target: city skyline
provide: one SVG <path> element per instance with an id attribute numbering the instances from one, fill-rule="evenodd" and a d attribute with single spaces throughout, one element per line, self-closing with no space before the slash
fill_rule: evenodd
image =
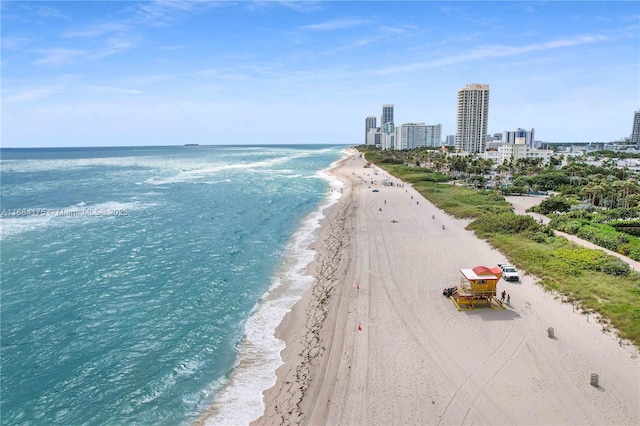
<path id="1" fill-rule="evenodd" d="M 305 2 L 201 2 L 169 1 L 67 2 L 0 2 L 2 31 L 2 147 L 162 145 L 201 144 L 326 143 L 355 144 L 362 142 L 362 117 L 380 115 L 380 104 L 394 103 L 395 125 L 413 122 L 442 123 L 442 136 L 456 133 L 456 91 L 470 83 L 481 82 L 492 86 L 488 133 L 536 127 L 536 139 L 547 141 L 610 141 L 630 136 L 632 115 L 640 106 L 640 66 L 637 47 L 640 42 L 640 16 L 636 2 L 461 2 Z"/>

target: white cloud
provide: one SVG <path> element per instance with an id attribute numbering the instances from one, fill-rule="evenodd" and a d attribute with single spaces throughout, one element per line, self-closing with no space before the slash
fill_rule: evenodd
<path id="1" fill-rule="evenodd" d="M 521 46 L 509 46 L 497 45 L 485 46 L 469 51 L 463 53 L 429 61 L 412 63 L 402 66 L 389 67 L 372 71 L 373 74 L 387 75 L 402 72 L 407 72 L 430 68 L 435 68 L 459 63 L 491 58 L 513 56 L 536 51 L 543 51 L 575 46 L 584 44 L 595 43 L 610 40 L 610 37 L 602 35 L 590 35 L 556 40 L 552 41 Z"/>
<path id="2" fill-rule="evenodd" d="M 115 32 L 120 32 L 125 30 L 129 27 L 121 23 L 114 22 L 105 23 L 90 25 L 83 29 L 73 31 L 69 31 L 62 36 L 68 38 L 93 38 L 98 37 Z"/>
<path id="3" fill-rule="evenodd" d="M 119 39 L 109 39 L 105 45 L 99 48 L 95 49 L 91 55 L 92 58 L 101 58 L 115 54 L 132 48 L 137 46 L 137 42 L 133 40 Z"/>
<path id="4" fill-rule="evenodd" d="M 45 6 L 41 6 L 36 9 L 36 12 L 39 16 L 47 18 L 56 18 L 66 20 L 70 20 L 71 18 L 69 14 L 64 13 L 57 9 L 51 7 Z"/>
<path id="5" fill-rule="evenodd" d="M 322 2 L 307 0 L 304 1 L 294 0 L 289 1 L 285 0 L 267 0 L 265 1 L 247 1 L 245 8 L 250 11 L 260 10 L 273 5 L 281 6 L 300 12 L 304 13 L 316 11 L 322 9 Z"/>
<path id="6" fill-rule="evenodd" d="M 105 93 L 122 94 L 137 95 L 143 93 L 139 90 L 131 89 L 118 88 L 116 87 L 96 86 L 90 86 L 90 88 L 98 92 Z"/>
<path id="7" fill-rule="evenodd" d="M 6 104 L 11 103 L 16 103 L 39 99 L 50 95 L 54 93 L 58 92 L 58 89 L 52 88 L 42 88 L 38 89 L 32 88 L 31 89 L 27 89 L 17 92 L 11 93 L 2 97 L 2 102 Z"/>
<path id="8" fill-rule="evenodd" d="M 334 20 L 321 23 L 308 25 L 299 27 L 301 29 L 306 30 L 321 31 L 341 29 L 350 28 L 363 25 L 369 23 L 369 21 L 361 19 L 342 18 Z"/>
<path id="9" fill-rule="evenodd" d="M 37 64 L 52 65 L 58 65 L 73 62 L 79 58 L 87 54 L 87 50 L 72 49 L 62 48 L 54 48 L 37 51 L 42 54 L 42 58 L 33 62 Z"/>

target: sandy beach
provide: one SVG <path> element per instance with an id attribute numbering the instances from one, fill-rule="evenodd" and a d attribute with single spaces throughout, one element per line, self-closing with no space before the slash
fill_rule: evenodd
<path id="1" fill-rule="evenodd" d="M 534 284 L 535 278 L 521 271 L 521 282 L 498 282 L 498 292 L 507 291 L 512 303 L 505 310 L 483 308 L 458 312 L 454 304 L 442 295 L 442 288 L 460 284 L 460 269 L 507 262 L 505 256 L 465 229 L 468 221 L 454 219 L 432 205 L 408 185 L 391 177 L 394 186 L 382 186 L 387 173 L 366 168 L 355 152 L 331 172 L 346 183 L 343 196 L 327 215 L 315 247 L 318 253 L 309 271 L 317 279 L 277 330 L 277 336 L 286 342 L 276 385 L 265 393 L 265 414 L 252 424 L 371 425 L 485 424 L 494 425 L 623 425 L 640 424 L 640 359 L 637 348 L 617 338 L 612 331 L 604 329 L 595 316 L 585 314 Z M 599 387 L 589 385 L 592 373 L 599 375 Z M 548 337 L 547 328 L 554 328 L 555 338 Z"/>

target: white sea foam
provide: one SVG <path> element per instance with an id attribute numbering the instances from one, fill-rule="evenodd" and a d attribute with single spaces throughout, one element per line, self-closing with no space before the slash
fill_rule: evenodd
<path id="1" fill-rule="evenodd" d="M 263 414 L 265 408 L 262 392 L 276 384 L 276 369 L 283 364 L 280 354 L 286 343 L 274 336 L 277 327 L 313 281 L 313 277 L 306 274 L 306 269 L 316 254 L 315 250 L 308 248 L 315 240 L 326 209 L 337 202 L 341 194 L 339 190 L 343 183 L 326 172 L 321 172 L 320 176 L 328 181 L 331 189 L 318 209 L 309 215 L 295 234 L 287 249 L 285 267 L 275 279 L 266 294 L 256 306 L 245 327 L 245 335 L 239 349 L 239 356 L 234 372 L 214 402 L 212 409 L 213 415 L 207 419 L 206 425 L 232 424 L 237 425 L 248 424 Z M 280 295 L 276 298 L 268 297 L 277 289 Z"/>
<path id="2" fill-rule="evenodd" d="M 169 176 L 151 177 L 143 182 L 151 185 L 164 185 L 176 183 L 193 182 L 201 181 L 221 172 L 232 170 L 241 170 L 245 172 L 268 173 L 287 173 L 282 169 L 272 169 L 275 165 L 287 163 L 295 159 L 311 155 L 310 153 L 302 152 L 264 160 L 234 164 L 222 164 L 218 165 L 202 164 L 190 164 L 190 167 L 184 168 L 180 170 L 174 170 L 175 174 Z M 201 183 L 217 183 L 220 181 L 205 181 Z"/>

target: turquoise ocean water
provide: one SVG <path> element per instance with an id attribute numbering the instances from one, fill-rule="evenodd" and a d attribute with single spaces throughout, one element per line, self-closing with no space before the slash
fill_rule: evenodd
<path id="1" fill-rule="evenodd" d="M 312 279 L 303 273 L 314 253 L 310 248 L 325 208 L 338 200 L 340 184 L 321 172 L 342 156 L 343 146 L 223 146 L 51 149 L 3 149 L 1 159 L 1 359 L 1 424 L 189 424 L 202 419 L 211 424 L 245 424 L 262 414 L 262 391 L 273 384 L 283 343 L 274 338 L 272 332 Z"/>

